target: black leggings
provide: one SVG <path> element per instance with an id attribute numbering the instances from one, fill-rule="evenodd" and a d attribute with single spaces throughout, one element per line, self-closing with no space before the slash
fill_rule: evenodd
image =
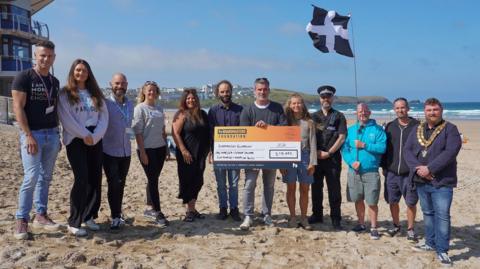
<path id="1" fill-rule="evenodd" d="M 68 219 L 69 226 L 79 228 L 84 221 L 97 218 L 100 206 L 102 173 L 102 163 L 103 153 L 102 140 L 93 146 L 89 146 L 84 143 L 82 139 L 74 138 L 70 144 L 66 146 L 67 156 L 74 174 L 74 183 L 71 190 L 70 197 L 70 215 Z"/>
<path id="2" fill-rule="evenodd" d="M 122 209 L 122 204 L 126 179 L 128 172 L 130 164 L 131 156 L 123 157 L 115 157 L 104 153 L 103 158 L 103 167 L 105 174 L 107 178 L 108 186 L 108 201 L 110 206 L 111 214 L 112 219 L 121 217 Z"/>
<path id="3" fill-rule="evenodd" d="M 158 148 L 147 148 L 145 149 L 148 159 L 148 165 L 141 164 L 147 177 L 148 181 L 146 190 L 147 198 L 147 205 L 150 205 L 156 211 L 161 211 L 159 194 L 158 187 L 159 177 L 163 167 L 166 156 L 166 146 Z M 137 151 L 138 156 L 140 160 L 140 154 L 138 150 Z"/>

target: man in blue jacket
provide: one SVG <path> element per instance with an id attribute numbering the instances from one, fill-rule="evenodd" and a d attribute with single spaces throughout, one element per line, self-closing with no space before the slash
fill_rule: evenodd
<path id="1" fill-rule="evenodd" d="M 417 190 L 424 218 L 425 234 L 425 243 L 413 248 L 417 251 L 436 251 L 438 259 L 444 265 L 449 266 L 453 264 L 448 256 L 450 233 L 450 208 L 453 196 L 453 188 L 457 186 L 457 164 L 456 159 L 461 147 L 461 136 L 456 126 L 442 119 L 443 107 L 439 100 L 435 98 L 428 98 L 424 104 L 425 122 L 423 122 L 410 134 L 405 146 L 405 159 L 410 169 L 411 179 Z"/>
<path id="2" fill-rule="evenodd" d="M 348 128 L 346 140 L 342 148 L 342 154 L 344 161 L 349 165 L 349 171 L 347 177 L 347 200 L 355 203 L 355 207 L 358 219 L 358 223 L 352 230 L 356 232 L 362 232 L 366 231 L 365 220 L 365 200 L 367 204 L 371 223 L 370 235 L 372 239 L 377 240 L 380 238 L 377 228 L 378 204 L 380 190 L 381 186 L 380 182 L 379 167 L 382 155 L 386 149 L 386 135 L 382 127 L 376 124 L 376 120 L 370 119 L 371 112 L 365 103 L 361 103 L 357 105 L 357 114 L 358 122 Z"/>

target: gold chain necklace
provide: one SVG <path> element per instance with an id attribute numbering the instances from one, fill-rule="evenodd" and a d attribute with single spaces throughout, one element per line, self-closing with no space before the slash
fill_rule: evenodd
<path id="1" fill-rule="evenodd" d="M 419 125 L 417 129 L 417 138 L 420 145 L 424 147 L 422 151 L 422 157 L 425 158 L 428 152 L 428 148 L 433 142 L 439 134 L 445 127 L 447 122 L 445 120 L 442 124 L 435 128 L 434 132 L 431 135 L 427 141 L 424 136 L 424 127 L 427 123 L 423 121 L 419 124 Z"/>

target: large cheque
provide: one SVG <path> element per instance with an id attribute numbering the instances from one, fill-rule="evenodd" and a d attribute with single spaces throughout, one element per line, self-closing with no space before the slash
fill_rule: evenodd
<path id="1" fill-rule="evenodd" d="M 273 169 L 278 168 L 288 168 L 295 167 L 301 160 L 301 141 L 300 128 L 295 126 L 269 126 L 266 128 L 240 126 L 234 127 L 215 127 L 214 134 L 214 167 L 226 169 L 259 168 Z"/>

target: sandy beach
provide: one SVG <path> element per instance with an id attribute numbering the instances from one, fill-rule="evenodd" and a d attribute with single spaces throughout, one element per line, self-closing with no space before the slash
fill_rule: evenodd
<path id="1" fill-rule="evenodd" d="M 407 242 L 404 228 L 401 235 L 393 238 L 386 235 L 385 231 L 391 224 L 389 208 L 382 198 L 379 204 L 379 223 L 382 236 L 378 241 L 371 240 L 368 234 L 356 234 L 350 231 L 356 220 L 354 205 L 345 201 L 346 164 L 342 173 L 342 210 L 344 231 L 333 231 L 329 219 L 329 210 L 324 210 L 326 223 L 313 225 L 314 231 L 287 228 L 288 209 L 285 199 L 286 186 L 280 180 L 276 180 L 273 210 L 274 227 L 266 227 L 257 222 L 254 228 L 247 232 L 238 229 L 239 222 L 215 220 L 218 211 L 216 187 L 212 166 L 208 165 L 205 174 L 205 183 L 198 200 L 198 210 L 206 215 L 206 219 L 188 223 L 182 221 L 185 210 L 177 196 L 178 184 L 176 160 L 167 161 L 160 177 L 160 195 L 162 210 L 171 222 L 169 227 L 160 229 L 143 217 L 146 178 L 136 155 L 133 155 L 125 190 L 123 211 L 128 224 L 118 233 L 109 232 L 110 214 L 106 196 L 106 178 L 103 179 L 102 204 L 97 221 L 103 229 L 98 232 L 90 232 L 87 238 L 77 238 L 67 233 L 65 229 L 61 232 L 47 232 L 34 229 L 30 240 L 20 241 L 13 238 L 18 191 L 23 175 L 18 146 L 18 131 L 14 126 L 0 125 L 0 250 L 0 268 L 214 268 L 438 268 L 439 264 L 433 253 L 417 253 L 411 250 L 412 243 Z M 480 268 L 480 210 L 478 194 L 480 190 L 480 167 L 478 159 L 480 155 L 480 121 L 453 121 L 467 139 L 458 157 L 459 185 L 455 188 L 452 209 L 452 237 L 450 254 L 456 268 Z M 49 213 L 53 220 L 65 225 L 69 212 L 69 194 L 73 179 L 64 146 L 58 157 L 50 190 Z M 423 236 L 422 210 L 418 210 L 416 230 Z M 257 184 L 256 209 L 260 210 L 262 183 Z M 401 224 L 406 227 L 405 206 L 401 203 Z M 243 173 L 239 185 L 241 203 L 244 180 Z M 328 209 L 328 199 L 324 199 L 324 207 Z"/>

